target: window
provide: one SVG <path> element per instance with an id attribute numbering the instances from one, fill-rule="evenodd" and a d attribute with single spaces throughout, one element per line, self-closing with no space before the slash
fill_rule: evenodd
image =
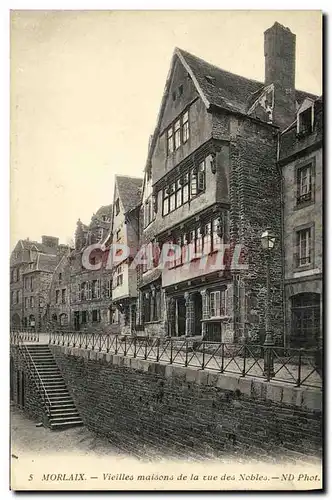
<path id="1" fill-rule="evenodd" d="M 112 315 L 112 324 L 118 324 L 119 322 L 119 312 L 117 308 L 113 310 Z"/>
<path id="2" fill-rule="evenodd" d="M 60 285 L 62 282 L 62 273 L 59 273 L 58 277 L 58 281 Z"/>
<path id="3" fill-rule="evenodd" d="M 168 189 L 166 188 L 164 189 L 163 190 L 163 215 L 167 215 L 169 212 L 169 202 Z"/>
<path id="4" fill-rule="evenodd" d="M 56 290 L 55 295 L 55 300 L 56 304 L 59 304 L 59 299 L 60 291 L 58 290 Z"/>
<path id="5" fill-rule="evenodd" d="M 184 113 L 182 123 L 182 137 L 183 143 L 186 143 L 188 141 L 189 137 L 189 115 L 188 111 Z"/>
<path id="6" fill-rule="evenodd" d="M 20 302 L 20 291 L 18 291 L 20 290 L 16 291 L 16 303 L 19 304 Z"/>
<path id="7" fill-rule="evenodd" d="M 227 298 L 227 290 L 222 290 L 224 291 L 217 290 L 219 291 L 211 291 L 210 294 L 210 316 L 213 317 L 217 317 L 226 316 L 227 312 L 227 306 L 226 302 Z"/>
<path id="8" fill-rule="evenodd" d="M 92 296 L 92 285 L 91 281 L 88 281 L 87 283 L 86 292 L 86 296 L 87 300 L 91 300 Z"/>
<path id="9" fill-rule="evenodd" d="M 223 234 L 224 234 L 222 222 L 224 220 L 223 216 L 213 220 L 212 223 L 212 247 L 213 251 L 219 249 L 222 242 Z"/>
<path id="10" fill-rule="evenodd" d="M 81 311 L 81 322 L 82 324 L 86 324 L 87 322 L 87 311 Z"/>
<path id="11" fill-rule="evenodd" d="M 117 216 L 120 212 L 120 205 L 119 198 L 118 198 L 115 203 L 115 210 Z"/>
<path id="12" fill-rule="evenodd" d="M 34 298 L 32 295 L 30 298 L 30 308 L 34 308 L 35 303 Z"/>
<path id="13" fill-rule="evenodd" d="M 28 290 L 28 286 L 29 280 L 27 276 L 24 281 L 24 286 L 25 290 Z"/>
<path id="14" fill-rule="evenodd" d="M 304 202 L 312 200 L 312 165 L 307 165 L 297 170 L 297 204 L 300 204 Z"/>
<path id="15" fill-rule="evenodd" d="M 64 313 L 59 316 L 60 326 L 67 326 L 68 324 L 68 317 L 66 313 Z"/>
<path id="16" fill-rule="evenodd" d="M 172 184 L 169 188 L 169 210 L 170 212 L 174 210 L 175 210 L 175 184 Z"/>
<path id="17" fill-rule="evenodd" d="M 111 287 L 112 283 L 110 279 L 106 281 L 106 298 L 110 298 L 111 296 Z"/>
<path id="18" fill-rule="evenodd" d="M 297 257 L 296 261 L 298 267 L 307 265 L 311 263 L 311 228 L 307 228 L 296 232 L 298 233 L 296 234 L 297 240 L 297 253 L 296 257 Z"/>
<path id="19" fill-rule="evenodd" d="M 10 272 L 10 282 L 13 282 L 14 280 L 14 272 L 13 268 Z"/>
<path id="20" fill-rule="evenodd" d="M 27 301 L 29 301 L 28 297 L 25 297 L 25 302 L 24 300 L 25 308 L 28 308 L 29 306 L 29 302 Z"/>
<path id="21" fill-rule="evenodd" d="M 61 294 L 61 300 L 62 304 L 65 304 L 66 302 L 66 289 L 62 289 Z"/>
<path id="22" fill-rule="evenodd" d="M 173 140 L 173 128 L 171 125 L 167 131 L 167 154 L 168 154 L 172 153 L 174 149 Z"/>
<path id="23" fill-rule="evenodd" d="M 298 115 L 298 132 L 300 135 L 304 135 L 308 134 L 312 132 L 312 127 L 313 107 L 311 106 L 305 110 Z"/>
<path id="24" fill-rule="evenodd" d="M 178 120 L 175 122 L 174 129 L 174 133 L 175 149 L 177 149 L 180 147 L 181 143 L 181 127 L 180 120 Z"/>
<path id="25" fill-rule="evenodd" d="M 146 227 L 153 221 L 154 217 L 154 197 L 152 196 L 150 196 L 146 201 L 144 205 L 144 227 Z"/>
<path id="26" fill-rule="evenodd" d="M 188 141 L 189 137 L 189 111 L 187 110 L 168 128 L 166 132 L 167 142 L 167 155 L 171 154 L 175 150 L 177 150 L 180 146 Z"/>
<path id="27" fill-rule="evenodd" d="M 206 162 L 204 159 L 199 165 L 198 169 L 194 169 L 191 174 L 191 196 L 195 196 L 201 192 L 205 191 L 205 166 Z"/>
<path id="28" fill-rule="evenodd" d="M 92 283 L 92 298 L 100 298 L 100 280 L 93 280 Z"/>
<path id="29" fill-rule="evenodd" d="M 100 322 L 100 310 L 92 310 L 92 322 Z"/>
<path id="30" fill-rule="evenodd" d="M 183 93 L 183 85 L 182 83 L 179 87 L 179 95 L 180 97 Z"/>
<path id="31" fill-rule="evenodd" d="M 11 303 L 14 303 L 14 293 L 15 292 L 11 291 L 11 296 L 10 294 L 11 299 Z"/>
<path id="32" fill-rule="evenodd" d="M 82 301 L 86 299 L 86 282 L 82 282 L 81 284 L 80 291 L 80 300 Z"/>
<path id="33" fill-rule="evenodd" d="M 117 276 L 117 282 L 116 280 L 117 286 L 121 286 L 123 283 L 123 275 L 121 274 Z"/>
<path id="34" fill-rule="evenodd" d="M 33 291 L 33 278 L 31 275 L 30 280 L 30 290 Z"/>
<path id="35" fill-rule="evenodd" d="M 203 253 L 205 254 L 209 254 L 211 251 L 212 247 L 211 228 L 211 223 L 207 223 L 209 224 L 205 224 L 204 229 L 204 238 Z"/>
<path id="36" fill-rule="evenodd" d="M 180 207 L 182 204 L 182 190 L 181 179 L 178 179 L 175 184 L 175 200 L 176 208 Z"/>

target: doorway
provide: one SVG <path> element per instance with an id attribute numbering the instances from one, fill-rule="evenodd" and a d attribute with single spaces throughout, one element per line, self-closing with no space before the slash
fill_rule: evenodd
<path id="1" fill-rule="evenodd" d="M 186 305 L 184 297 L 178 297 L 180 298 L 176 298 L 176 308 L 175 315 L 176 313 L 175 330 L 175 335 L 178 336 L 184 336 L 185 334 L 186 322 Z"/>
<path id="2" fill-rule="evenodd" d="M 193 334 L 196 336 L 200 336 L 202 331 L 202 322 L 201 324 L 202 316 L 202 296 L 200 292 L 196 292 L 198 293 L 194 293 L 193 297 L 194 305 L 194 330 Z"/>
<path id="3" fill-rule="evenodd" d="M 316 293 L 303 293 L 295 295 L 291 299 L 292 303 L 291 307 L 292 321 L 292 326 L 290 339 L 291 347 L 302 348 L 316 348 L 319 346 L 320 326 L 320 294 Z"/>
<path id="4" fill-rule="evenodd" d="M 75 311 L 74 314 L 74 327 L 75 331 L 78 331 L 80 328 L 80 323 L 79 318 L 80 320 L 80 315 L 79 311 Z"/>

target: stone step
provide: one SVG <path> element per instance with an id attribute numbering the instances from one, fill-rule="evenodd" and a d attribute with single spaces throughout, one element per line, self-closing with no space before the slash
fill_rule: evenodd
<path id="1" fill-rule="evenodd" d="M 51 412 L 56 411 L 70 410 L 75 409 L 76 411 L 75 403 L 74 405 L 73 401 L 69 401 L 71 402 L 56 402 L 52 403 L 51 408 Z"/>
<path id="2" fill-rule="evenodd" d="M 84 425 L 82 420 L 78 419 L 75 421 L 63 422 L 51 423 L 50 425 L 52 430 L 56 430 L 57 429 L 61 430 L 62 429 L 71 427 L 82 426 Z"/>

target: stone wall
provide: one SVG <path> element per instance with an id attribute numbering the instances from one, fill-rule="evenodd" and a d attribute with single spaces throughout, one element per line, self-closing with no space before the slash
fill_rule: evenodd
<path id="1" fill-rule="evenodd" d="M 11 362 L 10 371 L 10 400 L 27 414 L 27 416 L 33 420 L 47 424 L 45 412 L 43 404 L 36 387 L 35 384 L 25 366 L 21 361 L 16 347 L 11 348 L 10 364 Z"/>
<path id="2" fill-rule="evenodd" d="M 186 455 L 194 451 L 196 455 L 219 457 L 227 454 L 262 460 L 280 456 L 285 460 L 296 461 L 321 456 L 321 393 L 262 381 L 182 367 L 73 348 L 52 347 L 52 351 L 82 418 L 88 428 L 107 437 L 111 442 L 134 449 L 143 456 L 148 447 L 156 447 L 165 455 L 172 454 L 177 450 Z"/>

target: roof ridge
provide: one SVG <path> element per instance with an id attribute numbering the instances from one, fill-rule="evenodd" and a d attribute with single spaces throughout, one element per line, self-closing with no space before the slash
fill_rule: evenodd
<path id="1" fill-rule="evenodd" d="M 215 64 L 211 63 L 208 61 L 185 50 L 178 47 L 176 47 L 176 50 L 180 51 L 184 56 L 184 58 L 186 54 L 199 60 L 217 69 L 218 70 L 223 72 L 237 77 L 245 80 L 260 84 L 265 85 L 265 83 L 259 80 L 254 79 L 243 76 L 228 70 L 226 70 Z"/>

